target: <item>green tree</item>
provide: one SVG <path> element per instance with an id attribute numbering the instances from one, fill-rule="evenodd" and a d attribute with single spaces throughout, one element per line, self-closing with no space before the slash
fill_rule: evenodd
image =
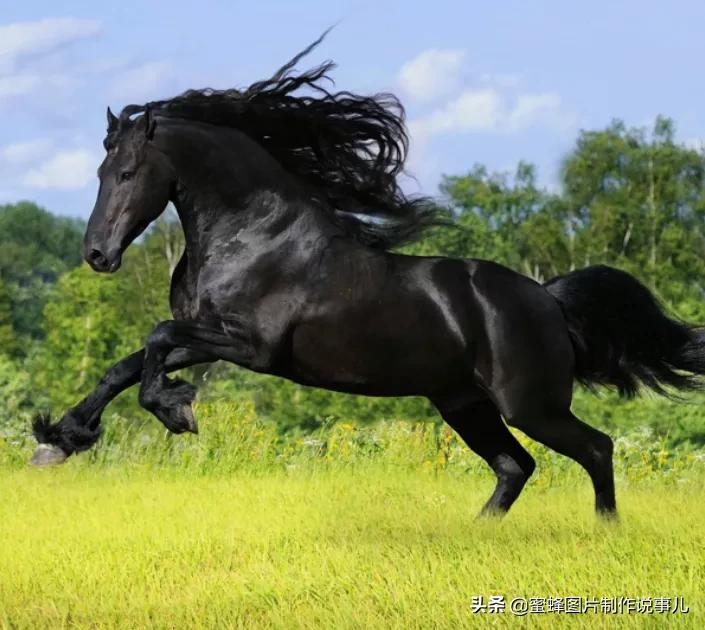
<path id="1" fill-rule="evenodd" d="M 495 260 L 535 277 L 541 277 L 547 274 L 553 275 L 565 265 L 568 249 L 565 237 L 565 210 L 560 198 L 536 187 L 535 167 L 521 161 L 512 177 L 504 173 L 489 173 L 484 166 L 476 165 L 467 175 L 445 177 L 441 185 L 441 192 L 449 199 L 460 230 L 447 230 L 442 234 L 430 235 L 430 240 L 443 254 Z M 428 247 L 428 243 L 424 243 L 416 252 Z"/>
<path id="2" fill-rule="evenodd" d="M 20 348 L 20 344 L 12 324 L 12 304 L 10 295 L 5 282 L 0 277 L 0 353 L 9 356 L 16 356 L 19 352 Z"/>
<path id="3" fill-rule="evenodd" d="M 703 301 L 705 271 L 705 155 L 674 142 L 674 124 L 670 119 L 658 117 L 650 133 L 643 129 L 628 129 L 618 120 L 603 131 L 582 132 L 572 153 L 566 158 L 563 168 L 563 182 L 573 235 L 573 266 L 583 266 L 599 262 L 622 267 L 640 277 L 662 299 L 674 307 L 692 300 Z M 699 316 L 704 318 L 705 310 L 700 309 Z"/>
<path id="4" fill-rule="evenodd" d="M 169 318 L 168 295 L 169 278 L 166 262 L 156 249 L 152 250 L 145 244 L 134 244 L 126 252 L 122 269 L 114 274 L 96 274 L 86 264 L 66 273 L 59 279 L 44 310 L 44 323 L 45 339 L 32 361 L 37 390 L 46 392 L 51 405 L 59 411 L 73 404 L 90 392 L 104 373 L 112 364 L 141 347 L 146 337 L 158 322 Z M 119 409 L 133 404 L 134 397 L 127 396 L 114 408 Z"/>
<path id="5" fill-rule="evenodd" d="M 640 128 L 630 129 L 617 120 L 604 130 L 580 132 L 574 148 L 564 159 L 562 170 L 562 192 L 553 194 L 537 188 L 534 167 L 521 162 L 512 177 L 502 173 L 488 173 L 483 166 L 476 166 L 467 175 L 444 178 L 440 189 L 447 197 L 466 235 L 434 234 L 413 250 L 440 249 L 438 253 L 494 259 L 541 280 L 569 270 L 597 263 L 619 266 L 638 275 L 663 299 L 673 305 L 687 305 L 691 312 L 694 301 L 703 302 L 705 269 L 705 155 L 675 142 L 673 121 L 659 117 L 650 132 Z"/>
<path id="6" fill-rule="evenodd" d="M 51 287 L 62 273 L 79 265 L 82 259 L 83 222 L 76 219 L 55 216 L 33 203 L 25 201 L 0 207 L 0 278 L 5 282 L 11 297 L 13 326 L 18 334 L 38 338 L 42 335 L 41 320 L 42 310 L 50 292 Z"/>

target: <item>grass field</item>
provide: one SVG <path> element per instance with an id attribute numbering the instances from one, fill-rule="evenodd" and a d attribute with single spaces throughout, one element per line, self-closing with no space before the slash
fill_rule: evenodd
<path id="1" fill-rule="evenodd" d="M 644 447 L 636 459 L 652 471 L 629 475 L 620 467 L 618 483 L 621 523 L 605 525 L 594 518 L 592 489 L 576 466 L 542 458 L 542 451 L 532 449 L 540 464 L 539 473 L 504 521 L 475 521 L 475 515 L 492 489 L 492 477 L 456 461 L 455 442 L 410 430 L 396 455 L 385 450 L 386 431 L 403 431 L 398 427 L 379 430 L 373 456 L 363 430 L 341 427 L 315 455 L 308 441 L 282 461 L 208 473 L 203 464 L 221 442 L 213 425 L 210 439 L 204 427 L 200 441 L 160 443 L 172 460 L 150 461 L 148 445 L 128 456 L 125 445 L 102 444 L 93 456 L 84 455 L 57 469 L 30 470 L 5 460 L 0 471 L 0 628 L 225 628 L 441 628 L 496 626 L 555 627 L 557 623 L 586 627 L 705 627 L 705 478 L 700 457 L 677 457 L 656 448 L 654 461 Z M 503 595 L 508 603 L 516 597 L 650 598 L 682 596 L 690 613 L 544 613 L 517 617 L 510 613 L 472 612 L 471 599 L 478 596 Z M 267 462 L 267 455 L 252 442 L 249 448 Z M 345 453 L 345 437 L 359 445 Z"/>

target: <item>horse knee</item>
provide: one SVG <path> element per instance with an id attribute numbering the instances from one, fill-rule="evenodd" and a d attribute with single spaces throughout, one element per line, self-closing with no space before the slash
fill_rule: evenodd
<path id="1" fill-rule="evenodd" d="M 145 342 L 145 347 L 159 347 L 169 345 L 171 336 L 171 321 L 163 321 L 158 324 L 155 327 L 148 336 Z"/>

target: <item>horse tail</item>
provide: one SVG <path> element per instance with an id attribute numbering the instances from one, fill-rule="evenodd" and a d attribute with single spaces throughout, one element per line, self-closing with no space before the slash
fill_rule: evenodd
<path id="1" fill-rule="evenodd" d="M 575 271 L 549 280 L 543 286 L 560 304 L 566 320 L 575 355 L 575 378 L 585 386 L 604 385 L 616 387 L 621 396 L 634 397 L 642 384 L 664 395 L 670 395 L 666 387 L 684 390 L 695 389 L 703 385 L 699 375 L 705 374 L 705 328 L 699 328 L 668 318 L 653 294 L 633 276 L 620 270 L 600 265 Z"/>

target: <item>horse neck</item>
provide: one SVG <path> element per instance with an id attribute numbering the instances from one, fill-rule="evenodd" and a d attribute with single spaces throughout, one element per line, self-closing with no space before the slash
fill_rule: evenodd
<path id="1" fill-rule="evenodd" d="M 294 223 L 304 223 L 308 236 L 317 231 L 322 235 L 340 235 L 342 230 L 332 222 L 331 217 L 308 199 L 297 181 L 261 147 L 243 133 L 234 129 L 217 127 L 207 124 L 170 120 L 164 126 L 168 132 L 163 134 L 160 147 L 169 157 L 179 179 L 172 200 L 179 214 L 185 235 L 187 251 L 201 249 L 211 233 L 212 227 L 227 213 L 229 226 L 233 231 L 249 230 L 263 223 L 262 212 L 269 208 L 276 212 L 275 222 L 279 230 L 287 229 Z M 251 200 L 256 197 L 277 199 L 279 203 L 269 204 L 252 204 Z"/>

